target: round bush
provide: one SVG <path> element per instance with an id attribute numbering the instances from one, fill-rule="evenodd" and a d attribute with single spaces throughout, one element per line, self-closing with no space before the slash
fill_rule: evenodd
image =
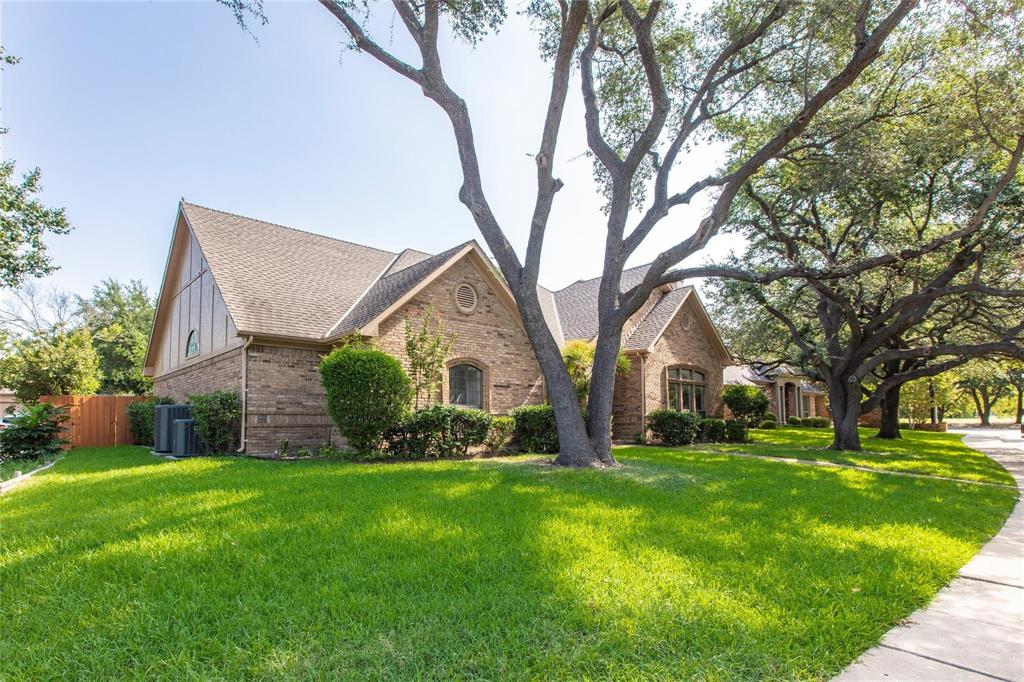
<path id="1" fill-rule="evenodd" d="M 412 458 L 433 457 L 447 457 L 465 455 L 470 447 L 484 443 L 491 428 L 492 418 L 489 413 L 476 409 L 466 409 L 448 405 L 438 405 L 411 413 L 387 433 L 388 448 L 391 453 Z"/>
<path id="2" fill-rule="evenodd" d="M 748 442 L 748 425 L 746 421 L 738 419 L 726 421 L 725 438 L 726 442 L 737 443 Z"/>
<path id="3" fill-rule="evenodd" d="M 195 422 L 195 430 L 203 444 L 207 454 L 217 455 L 235 453 L 238 446 L 242 416 L 240 395 L 233 391 L 222 390 L 209 393 L 189 396 L 188 401 L 190 413 Z"/>
<path id="4" fill-rule="evenodd" d="M 722 442 L 725 438 L 726 428 L 726 423 L 724 420 L 715 418 L 706 418 L 701 421 L 700 426 L 700 437 L 702 441 L 710 443 Z"/>
<path id="5" fill-rule="evenodd" d="M 822 417 L 807 417 L 802 420 L 802 425 L 817 428 L 827 428 L 831 423 L 829 419 Z"/>
<path id="6" fill-rule="evenodd" d="M 761 389 L 751 385 L 729 385 L 722 390 L 722 400 L 729 408 L 736 419 L 743 420 L 749 423 L 758 423 L 766 412 L 769 405 L 769 398 Z"/>
<path id="7" fill-rule="evenodd" d="M 776 420 L 765 419 L 760 423 L 759 428 L 762 429 L 776 429 L 778 425 Z"/>
<path id="8" fill-rule="evenodd" d="M 657 439 L 666 445 L 688 445 L 694 442 L 699 432 L 701 421 L 700 416 L 693 412 L 678 412 L 674 410 L 661 409 L 651 412 L 648 416 L 647 421 L 648 427 Z"/>
<path id="9" fill-rule="evenodd" d="M 778 420 L 777 415 L 771 412 L 767 412 L 761 417 L 762 421 L 770 421 L 777 424 Z"/>
<path id="10" fill-rule="evenodd" d="M 787 417 L 787 424 L 791 426 L 800 426 L 803 420 L 798 417 L 794 416 Z"/>
<path id="11" fill-rule="evenodd" d="M 341 434 L 348 439 L 350 445 L 360 452 L 379 452 L 386 434 L 408 414 L 413 394 L 412 382 L 397 359 L 379 350 L 347 346 L 334 350 L 322 360 L 320 368 L 321 380 L 326 392 L 328 413 Z"/>
<path id="12" fill-rule="evenodd" d="M 508 413 L 514 420 L 513 440 L 519 449 L 525 452 L 538 453 L 555 453 L 559 451 L 559 443 L 553 407 L 549 405 L 525 405 L 513 409 Z"/>

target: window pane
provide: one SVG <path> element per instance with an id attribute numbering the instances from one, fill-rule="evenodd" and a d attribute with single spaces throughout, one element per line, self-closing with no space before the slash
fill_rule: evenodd
<path id="1" fill-rule="evenodd" d="M 693 386 L 689 384 L 682 384 L 682 405 L 684 411 L 693 411 L 692 402 L 692 394 Z"/>
<path id="2" fill-rule="evenodd" d="M 668 388 L 668 405 L 671 410 L 680 411 L 679 393 L 680 385 L 676 383 L 669 383 Z"/>
<path id="3" fill-rule="evenodd" d="M 186 358 L 190 358 L 199 354 L 199 343 L 198 336 L 195 330 L 191 330 L 187 338 L 186 349 L 185 354 Z"/>
<path id="4" fill-rule="evenodd" d="M 696 371 L 693 372 L 693 377 L 694 381 L 701 382 L 705 380 L 704 374 L 700 372 Z"/>
<path id="5" fill-rule="evenodd" d="M 703 413 L 705 409 L 704 402 L 704 393 L 705 387 L 701 385 L 696 385 L 693 387 L 694 391 L 694 409 L 696 412 Z"/>
<path id="6" fill-rule="evenodd" d="M 482 371 L 475 367 L 461 363 L 450 368 L 449 373 L 449 402 L 454 405 L 477 408 L 482 408 Z"/>
<path id="7" fill-rule="evenodd" d="M 677 369 L 669 369 L 668 372 L 668 378 L 671 379 L 679 379 L 679 370 Z"/>
<path id="8" fill-rule="evenodd" d="M 685 369 L 686 370 L 681 370 L 681 375 L 682 379 L 687 380 L 691 380 L 692 376 L 691 370 Z"/>

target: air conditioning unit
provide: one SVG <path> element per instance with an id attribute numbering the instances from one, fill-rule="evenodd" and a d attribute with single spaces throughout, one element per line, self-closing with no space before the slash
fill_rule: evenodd
<path id="1" fill-rule="evenodd" d="M 176 419 L 173 423 L 173 449 L 172 454 L 176 457 L 184 457 L 202 455 L 204 450 L 203 445 L 194 427 L 194 419 Z"/>
<path id="2" fill-rule="evenodd" d="M 154 435 L 154 452 L 169 453 L 173 451 L 173 422 L 177 419 L 185 419 L 190 417 L 188 405 L 156 405 L 155 410 Z"/>

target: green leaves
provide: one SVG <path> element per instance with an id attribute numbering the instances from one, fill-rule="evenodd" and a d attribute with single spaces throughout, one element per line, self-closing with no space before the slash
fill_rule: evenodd
<path id="1" fill-rule="evenodd" d="M 37 168 L 25 174 L 20 181 L 15 179 L 15 163 L 11 161 L 0 162 L 0 284 L 9 287 L 18 287 L 30 278 L 47 275 L 57 269 L 48 255 L 44 238 L 49 234 L 68 234 L 71 229 L 64 208 L 55 209 L 46 207 L 36 196 L 41 190 L 41 171 Z"/>
<path id="2" fill-rule="evenodd" d="M 38 337 L 16 340 L 0 362 L 0 382 L 14 390 L 19 401 L 32 402 L 45 395 L 87 395 L 95 393 L 100 385 L 100 369 L 98 356 L 93 347 L 91 334 L 85 328 L 67 332 L 59 332 L 50 337 Z"/>

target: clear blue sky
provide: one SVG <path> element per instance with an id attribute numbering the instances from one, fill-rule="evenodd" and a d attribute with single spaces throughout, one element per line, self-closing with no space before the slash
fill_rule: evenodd
<path id="1" fill-rule="evenodd" d="M 344 51 L 345 33 L 325 11 L 313 2 L 267 3 L 268 26 L 253 26 L 258 42 L 238 28 L 228 10 L 214 2 L 0 2 L 0 43 L 23 62 L 2 72 L 0 115 L 10 134 L 0 137 L 3 158 L 17 160 L 20 170 L 41 166 L 47 203 L 66 207 L 75 232 L 50 239 L 52 256 L 62 269 L 45 282 L 83 294 L 103 277 L 140 278 L 156 293 L 179 197 L 208 206 L 393 250 L 409 247 L 435 252 L 479 234 L 457 197 L 461 177 L 447 120 L 416 88 L 363 54 Z M 450 81 L 468 101 L 474 119 L 489 198 L 515 245 L 524 247 L 535 188 L 535 169 L 530 153 L 537 149 L 549 82 L 547 65 L 538 59 L 526 19 L 514 16 L 500 33 L 475 48 L 448 44 L 444 55 Z M 586 152 L 578 89 L 574 84 L 555 164 L 567 187 L 557 197 L 541 280 L 554 288 L 600 273 L 604 221 Z M 692 231 L 703 210 L 696 208 L 674 214 L 635 259 L 637 264 Z M 712 170 L 718 157 L 713 150 L 693 158 L 691 176 Z M 386 14 L 373 26 L 385 43 L 391 31 L 391 14 Z"/>

